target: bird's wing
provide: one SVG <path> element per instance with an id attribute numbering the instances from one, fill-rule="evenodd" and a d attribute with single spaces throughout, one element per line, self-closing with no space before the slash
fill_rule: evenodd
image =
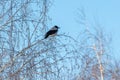
<path id="1" fill-rule="evenodd" d="M 55 33 L 59 30 L 50 30 L 45 34 L 45 38 L 46 38 L 50 35 L 56 34 Z"/>

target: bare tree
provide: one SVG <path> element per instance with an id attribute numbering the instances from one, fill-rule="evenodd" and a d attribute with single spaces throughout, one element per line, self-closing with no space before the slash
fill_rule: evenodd
<path id="1" fill-rule="evenodd" d="M 89 30 L 87 25 L 85 24 L 87 27 L 80 35 L 80 41 L 79 39 L 75 39 L 72 37 L 63 33 L 58 35 L 55 37 L 51 37 L 47 39 L 43 39 L 43 37 L 47 29 L 47 25 L 49 25 L 49 23 L 50 19 L 48 15 L 49 7 L 51 6 L 52 2 L 51 0 L 1 0 L 0 3 L 0 35 L 0 80 L 74 80 L 72 79 L 79 80 L 100 80 L 111 79 L 116 76 L 118 77 L 113 79 L 119 79 L 119 75 L 116 75 L 120 72 L 114 74 L 110 74 L 115 72 L 113 72 L 113 71 L 107 62 L 108 60 L 108 55 L 109 51 L 107 43 L 108 41 L 102 31 L 96 29 L 93 32 Z M 80 24 L 84 24 L 85 19 L 85 16 L 83 11 L 83 14 L 80 14 L 83 20 Z M 112 78 L 107 76 L 111 75 L 113 76 Z M 107 73 L 111 71 L 112 72 L 108 74 Z"/>
<path id="2" fill-rule="evenodd" d="M 1 13 L 0 20 L 1 18 L 0 23 L 1 23 L 0 28 L 0 74 L 0 79 L 5 80 L 5 79 L 12 80 L 57 80 L 72 79 L 76 73 L 77 67 L 79 67 L 74 64 L 77 64 L 77 58 L 81 56 L 77 54 L 77 49 L 76 44 L 77 41 L 70 36 L 64 35 L 66 34 L 61 34 L 53 38 L 51 38 L 43 40 L 43 36 L 46 31 L 49 20 L 48 12 L 49 8 L 52 3 L 50 0 L 1 0 L 0 2 L 1 6 L 0 7 L 1 8 L 0 15 Z"/>
<path id="3" fill-rule="evenodd" d="M 79 38 L 80 36 L 79 45 L 80 45 L 79 48 L 81 55 L 81 66 L 79 72 L 79 74 L 73 79 L 76 80 L 119 80 L 119 76 L 118 78 L 119 72 L 119 68 L 120 68 L 118 63 L 115 64 L 119 66 L 115 66 L 112 64 L 116 63 L 112 61 L 114 60 L 111 56 L 110 48 L 111 50 L 110 46 L 109 48 L 111 40 L 110 36 L 106 35 L 106 33 L 105 32 L 103 27 L 102 29 L 100 25 L 96 23 L 95 27 L 94 28 L 92 27 L 91 26 L 86 19 L 86 16 L 84 10 L 82 10 L 84 9 L 80 10 L 79 18 L 78 22 L 86 28 L 80 33 Z M 117 69 L 118 72 L 116 72 L 112 69 Z"/>
<path id="4" fill-rule="evenodd" d="M 27 79 L 35 79 L 36 75 L 33 75 L 33 74 L 36 70 L 35 65 L 39 64 L 37 58 L 43 53 L 47 51 L 45 50 L 41 50 L 45 47 L 40 47 L 44 44 L 43 43 L 40 39 L 41 39 L 46 30 L 46 24 L 48 16 L 47 15 L 49 5 L 50 7 L 51 1 L 45 0 L 5 0 L 1 0 L 0 3 L 1 4 L 0 9 L 1 7 L 0 14 L 1 14 L 0 19 L 1 19 L 0 22 L 1 23 L 0 28 L 0 58 L 0 78 L 3 79 L 17 80 L 26 78 Z M 41 44 L 41 46 L 38 46 L 38 44 Z"/>

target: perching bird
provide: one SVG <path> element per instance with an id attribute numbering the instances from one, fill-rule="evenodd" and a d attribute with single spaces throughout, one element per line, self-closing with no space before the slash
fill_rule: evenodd
<path id="1" fill-rule="evenodd" d="M 44 39 L 48 38 L 49 36 L 53 36 L 57 34 L 59 27 L 55 25 L 55 26 L 50 29 L 45 35 Z"/>

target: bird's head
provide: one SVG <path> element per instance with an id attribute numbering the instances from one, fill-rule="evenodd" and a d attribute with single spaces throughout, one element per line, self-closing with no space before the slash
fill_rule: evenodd
<path id="1" fill-rule="evenodd" d="M 55 25 L 54 27 L 58 29 L 61 28 Z"/>

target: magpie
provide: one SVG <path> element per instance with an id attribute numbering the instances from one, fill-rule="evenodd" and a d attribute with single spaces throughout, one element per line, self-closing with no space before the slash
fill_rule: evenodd
<path id="1" fill-rule="evenodd" d="M 45 35 L 44 39 L 48 38 L 50 36 L 55 36 L 57 34 L 59 27 L 55 25 L 55 26 L 50 29 Z"/>

